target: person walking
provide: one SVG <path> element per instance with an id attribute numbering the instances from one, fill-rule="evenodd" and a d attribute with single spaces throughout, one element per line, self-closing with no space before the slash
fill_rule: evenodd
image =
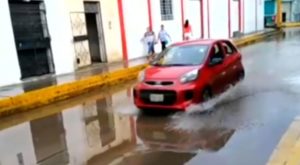
<path id="1" fill-rule="evenodd" d="M 190 40 L 192 37 L 192 28 L 190 24 L 189 25 L 189 20 L 186 20 L 183 28 L 183 32 L 184 40 Z"/>
<path id="2" fill-rule="evenodd" d="M 144 34 L 143 40 L 144 40 L 148 47 L 148 56 L 149 58 L 153 57 L 155 53 L 155 49 L 154 47 L 156 43 L 155 33 L 148 27 L 146 32 Z"/>
<path id="3" fill-rule="evenodd" d="M 158 39 L 160 40 L 162 48 L 162 51 L 166 49 L 166 45 L 167 45 L 169 40 L 171 40 L 171 38 L 167 31 L 165 30 L 164 25 L 161 25 L 161 29 L 158 35 Z"/>

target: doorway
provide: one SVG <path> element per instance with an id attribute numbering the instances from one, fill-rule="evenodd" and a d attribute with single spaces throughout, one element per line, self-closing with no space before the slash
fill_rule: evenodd
<path id="1" fill-rule="evenodd" d="M 286 20 L 286 16 L 287 16 L 285 12 L 283 12 L 282 15 L 282 22 L 286 22 L 287 18 Z"/>
<path id="2" fill-rule="evenodd" d="M 101 58 L 99 44 L 99 40 L 97 27 L 96 14 L 92 13 L 87 13 L 85 14 L 87 30 L 89 46 L 90 53 L 92 62 L 101 62 Z"/>
<path id="3" fill-rule="evenodd" d="M 46 18 L 46 13 L 44 4 L 42 0 L 38 1 L 34 1 L 26 2 L 14 0 L 9 0 L 9 5 L 14 35 L 17 52 L 21 73 L 21 79 L 23 79 L 35 76 L 39 76 L 51 73 L 54 73 L 54 65 L 52 59 L 51 49 L 50 44 L 50 36 L 49 36 Z"/>
<path id="4" fill-rule="evenodd" d="M 89 49 L 92 63 L 106 62 L 105 46 L 104 41 L 104 37 L 100 12 L 100 3 L 98 2 L 84 2 L 85 17 L 86 23 L 87 34 L 87 38 L 89 45 Z"/>

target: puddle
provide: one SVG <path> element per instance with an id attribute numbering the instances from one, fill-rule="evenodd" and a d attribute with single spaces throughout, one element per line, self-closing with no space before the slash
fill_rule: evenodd
<path id="1" fill-rule="evenodd" d="M 189 114 L 192 114 L 196 112 L 212 111 L 226 104 L 238 101 L 247 97 L 253 96 L 264 93 L 271 92 L 278 92 L 291 93 L 289 94 L 295 93 L 295 92 L 287 82 L 275 76 L 273 76 L 269 74 L 262 74 L 260 75 L 250 75 L 247 77 L 242 81 L 236 85 L 230 88 L 225 92 L 206 102 L 199 104 L 195 104 L 188 107 L 186 112 Z"/>
<path id="2" fill-rule="evenodd" d="M 280 109 L 287 109 L 292 106 L 289 95 L 294 97 L 296 93 L 286 81 L 270 74 L 254 74 L 249 76 L 244 80 L 220 95 L 206 102 L 188 107 L 186 113 L 178 113 L 171 117 L 172 121 L 169 126 L 170 129 L 173 129 L 187 131 L 197 131 L 204 128 L 225 128 L 238 130 L 247 129 L 263 126 L 265 119 L 259 119 L 266 115 L 262 113 L 270 113 L 269 109 L 275 108 Z"/>

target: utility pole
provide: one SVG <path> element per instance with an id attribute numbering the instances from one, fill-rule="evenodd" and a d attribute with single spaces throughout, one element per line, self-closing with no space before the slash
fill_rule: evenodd
<path id="1" fill-rule="evenodd" d="M 278 18 L 276 20 L 277 24 L 277 28 L 281 28 L 282 26 L 282 0 L 276 0 L 277 2 L 277 6 L 276 4 L 277 8 L 277 14 L 276 18 Z"/>

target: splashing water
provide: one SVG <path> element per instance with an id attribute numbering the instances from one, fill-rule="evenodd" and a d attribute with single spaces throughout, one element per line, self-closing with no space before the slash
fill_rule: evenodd
<path id="1" fill-rule="evenodd" d="M 289 92 L 289 93 L 294 92 L 287 83 L 275 76 L 271 75 L 263 74 L 265 75 L 259 75 L 255 74 L 257 75 L 250 75 L 244 80 L 233 86 L 223 93 L 219 95 L 208 101 L 198 104 L 194 104 L 188 107 L 187 108 L 186 112 L 189 114 L 197 112 L 208 112 L 214 110 L 216 107 L 242 99 L 246 97 L 253 96 L 257 94 L 262 93 L 270 92 L 274 91 Z"/>

